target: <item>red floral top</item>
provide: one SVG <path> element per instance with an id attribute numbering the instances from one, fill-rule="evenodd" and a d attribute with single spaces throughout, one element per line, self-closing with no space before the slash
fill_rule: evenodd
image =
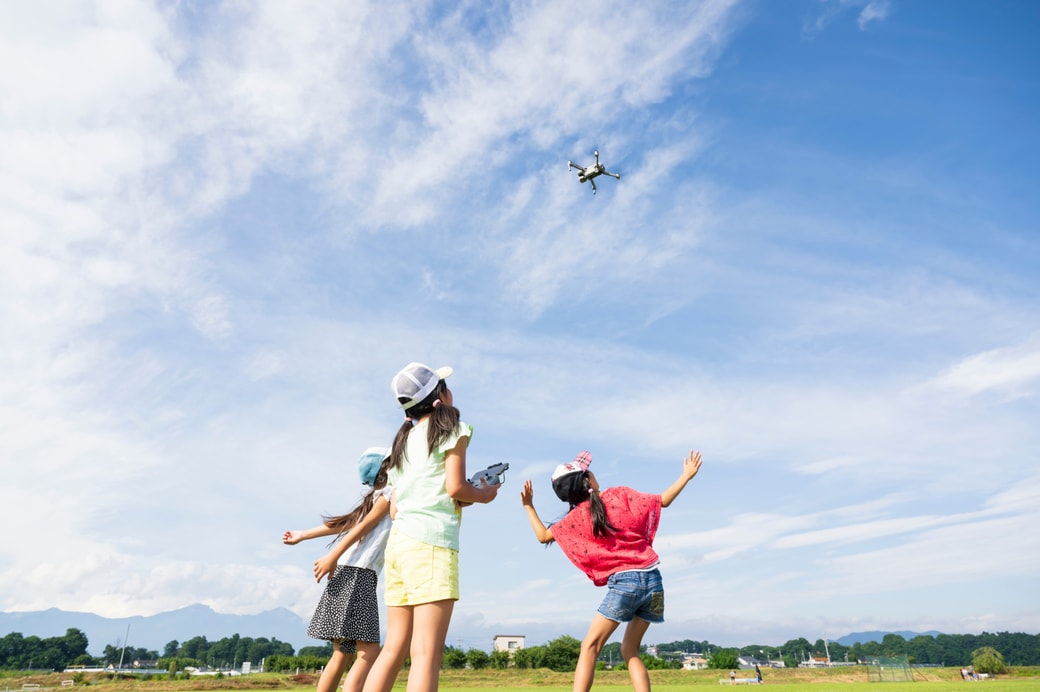
<path id="1" fill-rule="evenodd" d="M 553 537 L 570 560 L 598 586 L 604 586 L 611 575 L 620 571 L 647 569 L 658 563 L 659 558 L 652 545 L 660 521 L 661 495 L 641 493 L 620 485 L 599 492 L 609 521 L 618 530 L 601 537 L 594 537 L 589 502 L 583 502 L 550 527 Z"/>

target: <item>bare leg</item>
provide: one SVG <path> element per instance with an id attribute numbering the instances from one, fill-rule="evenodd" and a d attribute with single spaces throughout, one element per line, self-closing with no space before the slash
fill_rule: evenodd
<path id="1" fill-rule="evenodd" d="M 362 692 L 366 679 L 374 664 L 380 652 L 379 642 L 368 642 L 358 641 L 356 660 L 349 670 L 343 688 L 344 692 Z"/>
<path id="2" fill-rule="evenodd" d="M 410 650 L 411 661 L 406 692 L 437 692 L 439 681 L 439 675 L 446 636 L 455 601 L 450 599 L 414 606 L 414 625 Z"/>
<path id="3" fill-rule="evenodd" d="M 354 654 L 350 654 L 343 652 L 340 648 L 340 640 L 332 640 L 333 652 L 320 677 L 317 684 L 316 692 L 334 692 L 338 688 L 344 672 L 345 672 L 354 658 Z"/>
<path id="4" fill-rule="evenodd" d="M 597 612 L 582 643 L 575 673 L 573 692 L 589 692 L 593 682 L 596 661 L 606 642 L 617 627 L 619 623 L 604 617 Z"/>
<path id="5" fill-rule="evenodd" d="M 382 650 L 372 666 L 363 686 L 364 692 L 390 692 L 408 654 L 412 636 L 413 612 L 411 606 L 388 606 L 387 611 L 387 630 L 386 639 Z"/>
<path id="6" fill-rule="evenodd" d="M 638 617 L 633 617 L 626 627 L 621 647 L 621 655 L 627 666 L 630 678 L 634 688 L 634 692 L 650 692 L 651 687 L 648 672 L 640 656 L 640 651 L 642 639 L 650 624 L 650 623 Z"/>

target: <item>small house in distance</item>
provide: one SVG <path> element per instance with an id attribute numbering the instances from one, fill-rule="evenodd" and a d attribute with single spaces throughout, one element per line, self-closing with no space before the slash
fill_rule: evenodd
<path id="1" fill-rule="evenodd" d="M 506 651 L 511 654 L 516 651 L 525 647 L 525 635 L 495 635 L 493 639 L 493 651 Z"/>
<path id="2" fill-rule="evenodd" d="M 708 661 L 700 654 L 691 654 L 693 655 L 683 656 L 682 665 L 684 670 L 700 670 L 708 668 Z"/>

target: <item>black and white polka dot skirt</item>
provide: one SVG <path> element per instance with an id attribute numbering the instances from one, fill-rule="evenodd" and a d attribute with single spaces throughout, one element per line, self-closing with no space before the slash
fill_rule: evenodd
<path id="1" fill-rule="evenodd" d="M 348 642 L 380 642 L 380 634 L 377 595 L 377 573 L 370 569 L 347 566 L 338 566 L 328 582 L 316 608 L 307 631 L 308 636 L 318 639 Z M 345 649 L 352 654 L 353 645 Z"/>

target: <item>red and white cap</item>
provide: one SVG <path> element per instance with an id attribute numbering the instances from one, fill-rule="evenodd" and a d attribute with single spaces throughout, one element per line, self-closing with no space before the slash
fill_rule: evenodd
<path id="1" fill-rule="evenodd" d="M 573 473 L 586 471 L 590 466 L 592 459 L 591 454 L 587 451 L 581 451 L 572 462 L 558 465 L 552 475 L 551 479 L 554 483 L 563 476 Z"/>
<path id="2" fill-rule="evenodd" d="M 558 498 L 566 502 L 571 502 L 577 495 L 581 494 L 583 487 L 583 474 L 588 468 L 591 463 L 591 454 L 586 451 L 581 451 L 572 462 L 558 465 L 552 475 L 552 487 Z"/>

